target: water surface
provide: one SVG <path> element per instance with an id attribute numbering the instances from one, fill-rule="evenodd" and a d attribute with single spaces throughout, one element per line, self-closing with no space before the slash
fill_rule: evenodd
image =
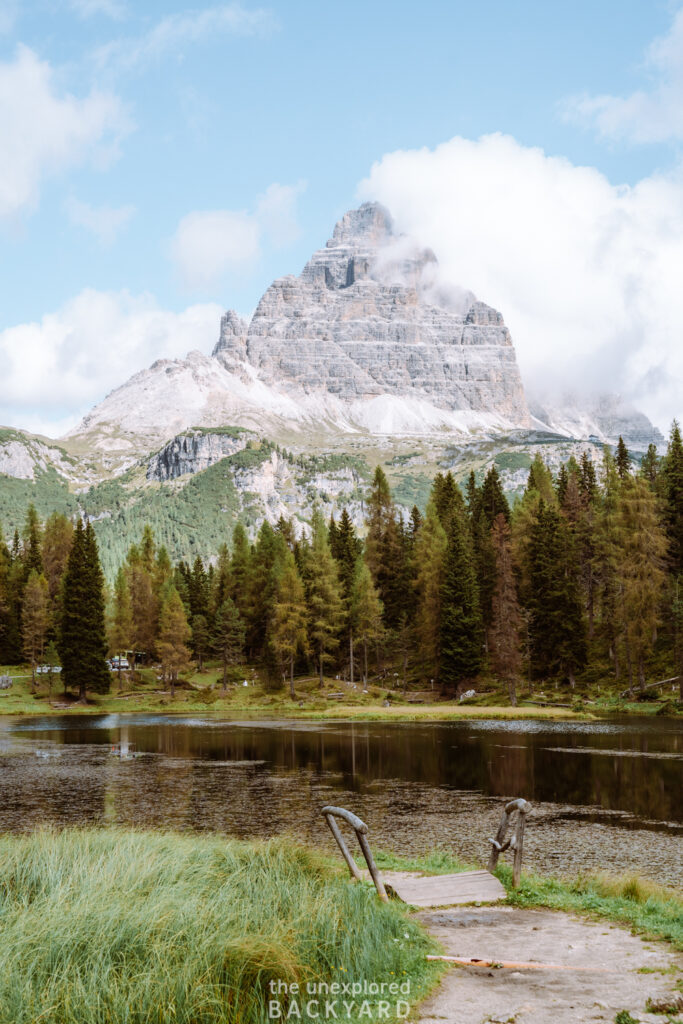
<path id="1" fill-rule="evenodd" d="M 562 871 L 594 867 L 631 868 L 683 885 L 680 849 L 683 826 L 683 731 L 680 720 L 633 718 L 597 722 L 473 721 L 414 723 L 375 723 L 217 720 L 212 718 L 138 714 L 78 717 L 54 716 L 0 721 L 0 828 L 22 831 L 44 822 L 78 824 L 112 822 L 144 826 L 217 830 L 248 839 L 290 832 L 307 841 L 329 846 L 329 837 L 318 811 L 327 801 L 345 805 L 367 820 L 374 845 L 411 854 L 441 845 L 476 861 L 488 856 L 487 837 L 493 834 L 504 799 L 523 796 L 535 805 L 527 834 L 527 863 Z M 121 759 L 111 749 L 117 743 L 137 756 Z"/>

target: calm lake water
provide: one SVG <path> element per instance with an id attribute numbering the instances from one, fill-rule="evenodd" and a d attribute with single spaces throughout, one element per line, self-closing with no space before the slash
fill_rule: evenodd
<path id="1" fill-rule="evenodd" d="M 448 723 L 309 723 L 286 721 L 231 721 L 163 715 L 113 715 L 78 718 L 59 716 L 0 720 L 0 829 L 23 831 L 42 823 L 73 824 L 121 823 L 143 826 L 222 831 L 243 838 L 264 837 L 286 832 L 330 849 L 331 838 L 318 812 L 326 802 L 341 804 L 358 813 L 369 824 L 371 844 L 409 854 L 440 845 L 472 860 L 485 860 L 504 800 L 522 795 L 535 805 L 527 830 L 526 861 L 532 867 L 571 871 L 585 868 L 634 869 L 683 886 L 683 722 L 672 719 L 628 719 L 597 722 L 476 721 Z M 128 746 L 137 756 L 122 759 L 111 752 L 113 743 Z"/>

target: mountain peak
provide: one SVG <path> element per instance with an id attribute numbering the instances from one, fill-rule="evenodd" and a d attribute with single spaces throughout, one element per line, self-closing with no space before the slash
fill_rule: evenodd
<path id="1" fill-rule="evenodd" d="M 327 243 L 327 248 L 333 248 L 339 246 L 361 246 L 376 248 L 386 244 L 393 235 L 393 222 L 388 210 L 377 202 L 365 202 L 359 208 L 347 211 L 335 226 L 332 238 Z"/>

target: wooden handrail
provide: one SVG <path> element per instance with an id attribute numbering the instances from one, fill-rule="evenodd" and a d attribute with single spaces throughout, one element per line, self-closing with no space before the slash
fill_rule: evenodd
<path id="1" fill-rule="evenodd" d="M 379 897 L 384 902 L 388 902 L 388 896 L 380 874 L 373 857 L 367 840 L 368 828 L 364 822 L 351 812 L 343 808 L 327 805 L 321 810 L 348 866 L 351 876 L 355 880 L 362 881 L 362 875 L 354 859 L 345 842 L 335 818 L 341 818 L 353 827 Z"/>
<path id="2" fill-rule="evenodd" d="M 518 887 L 520 882 L 522 865 L 523 845 L 526 817 L 532 811 L 532 805 L 521 797 L 509 802 L 505 805 L 498 830 L 494 839 L 488 840 L 492 847 L 487 869 L 491 874 L 495 870 L 500 854 L 509 848 L 514 851 L 513 870 L 513 886 Z M 515 830 L 509 840 L 504 839 L 509 826 L 511 817 L 516 810 L 518 813 Z"/>

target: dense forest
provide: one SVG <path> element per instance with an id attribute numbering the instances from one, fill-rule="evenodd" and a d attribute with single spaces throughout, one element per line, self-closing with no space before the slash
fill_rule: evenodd
<path id="1" fill-rule="evenodd" d="M 109 689 L 106 653 L 129 652 L 139 660 L 157 660 L 171 688 L 192 659 L 221 658 L 225 687 L 245 662 L 258 665 L 271 687 L 291 686 L 298 673 L 334 674 L 359 681 L 388 676 L 398 685 L 429 685 L 449 694 L 494 678 L 506 684 L 513 704 L 518 693 L 550 682 L 580 691 L 595 685 L 645 693 L 648 680 L 683 676 L 683 443 L 675 421 L 663 457 L 652 445 L 637 468 L 621 439 L 613 455 L 606 447 L 601 464 L 571 458 L 554 476 L 538 455 L 532 464 L 524 494 L 510 509 L 494 465 L 479 485 L 472 473 L 463 492 L 450 473 L 436 475 L 424 514 L 415 506 L 407 522 L 396 507 L 384 472 L 377 468 L 367 500 L 364 536 L 359 537 L 347 512 L 327 523 L 315 512 L 309 531 L 299 536 L 290 520 L 262 524 L 253 543 L 240 523 L 211 563 L 173 564 L 149 527 L 129 550 L 112 587 L 106 588 L 91 525 L 54 511 L 43 524 L 30 505 L 23 529 L 7 542 L 0 536 L 0 663 L 61 661 L 66 685 L 80 692 Z"/>

